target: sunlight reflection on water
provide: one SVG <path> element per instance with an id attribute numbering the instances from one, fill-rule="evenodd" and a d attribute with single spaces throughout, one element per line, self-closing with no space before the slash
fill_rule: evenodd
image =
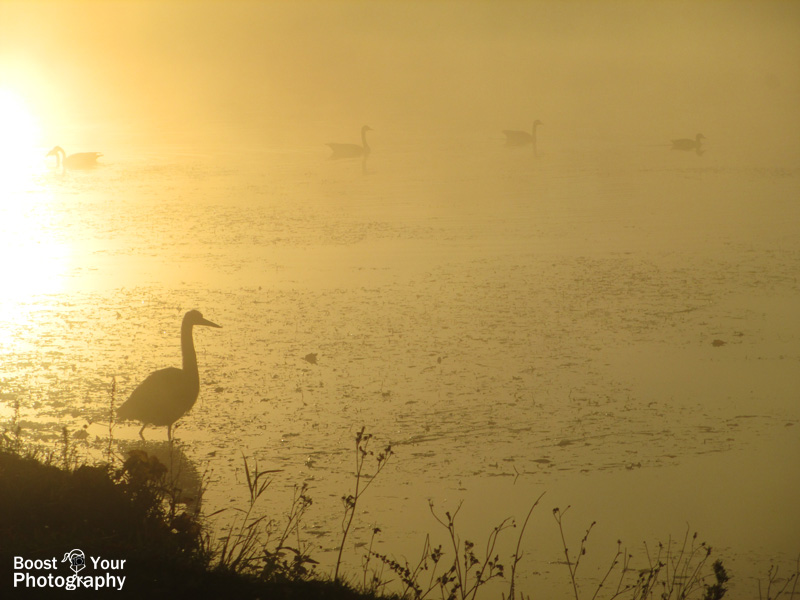
<path id="1" fill-rule="evenodd" d="M 28 313 L 36 308 L 30 307 L 30 298 L 64 292 L 64 280 L 70 265 L 73 250 L 68 241 L 63 238 L 63 228 L 71 226 L 54 206 L 54 195 L 48 188 L 42 157 L 45 153 L 37 151 L 19 154 L 17 161 L 4 163 L 0 170 L 0 200 L 0 305 L 2 309 L 2 326 L 0 330 L 0 339 L 8 343 L 16 328 L 30 325 Z"/>

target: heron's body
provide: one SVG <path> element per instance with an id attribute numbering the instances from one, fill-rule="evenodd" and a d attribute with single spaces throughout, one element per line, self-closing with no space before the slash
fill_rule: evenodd
<path id="1" fill-rule="evenodd" d="M 702 141 L 706 137 L 699 132 L 694 139 L 685 138 L 673 140 L 671 141 L 673 150 L 700 150 L 701 148 Z"/>
<path id="2" fill-rule="evenodd" d="M 84 152 L 67 155 L 63 149 L 59 146 L 55 146 L 46 156 L 56 156 L 57 160 L 57 167 L 63 166 L 72 169 L 89 168 L 97 165 L 97 159 L 102 156 L 102 153 L 96 152 Z"/>
<path id="3" fill-rule="evenodd" d="M 362 145 L 354 144 L 330 143 L 327 144 L 332 150 L 331 158 L 335 159 L 342 158 L 355 158 L 369 155 L 371 151 L 366 139 L 366 132 L 372 130 L 370 127 L 365 125 L 361 128 Z"/>
<path id="4" fill-rule="evenodd" d="M 164 426 L 168 427 L 168 438 L 172 439 L 171 431 L 172 425 L 192 408 L 199 394 L 199 374 L 192 334 L 193 325 L 221 327 L 207 320 L 196 309 L 186 313 L 181 326 L 181 342 L 183 365 L 181 369 L 172 367 L 159 370 L 152 373 L 135 389 L 129 398 L 117 411 L 117 418 L 123 420 L 137 420 L 144 423 L 138 435 L 144 439 L 143 432 L 147 425 Z"/>
<path id="5" fill-rule="evenodd" d="M 540 120 L 537 119 L 533 124 L 532 130 L 530 133 L 525 131 L 517 130 L 503 130 L 503 132 L 506 137 L 506 146 L 524 146 L 532 144 L 534 151 L 536 150 L 537 134 L 537 127 L 542 124 Z"/>

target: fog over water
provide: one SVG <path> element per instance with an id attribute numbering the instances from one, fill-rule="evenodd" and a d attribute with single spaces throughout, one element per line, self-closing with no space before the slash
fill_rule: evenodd
<path id="1" fill-rule="evenodd" d="M 341 500 L 353 484 L 353 435 L 366 425 L 377 447 L 391 443 L 396 454 L 364 498 L 344 560 L 356 576 L 373 526 L 382 528 L 375 549 L 415 561 L 426 535 L 445 535 L 428 511 L 429 498 L 441 513 L 458 507 L 463 536 L 480 544 L 506 516 L 521 522 L 534 499 L 546 492 L 528 527 L 517 577 L 524 594 L 569 597 L 570 588 L 552 508 L 573 506 L 564 521 L 574 546 L 594 519 L 584 575 L 587 590 L 601 578 L 621 538 L 641 568 L 648 547 L 697 529 L 734 575 L 730 598 L 752 598 L 772 562 L 791 570 L 800 548 L 800 318 L 800 4 L 787 2 L 0 2 L 0 429 L 12 421 L 16 404 L 28 439 L 53 446 L 67 425 L 85 456 L 98 457 L 107 443 L 111 381 L 115 378 L 119 405 L 152 370 L 180 363 L 179 329 L 183 313 L 196 308 L 223 329 L 195 329 L 201 387 L 199 400 L 176 428 L 177 447 L 195 475 L 208 469 L 207 512 L 245 503 L 241 453 L 281 471 L 260 510 L 271 516 L 285 513 L 295 484 L 308 483 L 314 502 L 304 535 L 323 573 L 331 572 L 340 538 Z M 113 431 L 121 452 L 133 446 L 164 452 L 166 428 L 147 428 L 143 445 L 135 423 L 117 423 Z M 61 169 L 45 153 L 56 144 L 72 152 L 103 152 L 96 169 Z M 366 158 L 330 160 L 330 142 L 360 144 L 363 125 L 371 151 Z M 536 146 L 507 147 L 503 130 L 530 131 L 538 118 Z M 675 151 L 671 141 L 701 135 L 700 147 Z M 507 567 L 517 539 L 514 530 L 501 543 Z"/>
<path id="2" fill-rule="evenodd" d="M 796 110 L 797 10 L 792 3 L 641 3 L 437 2 L 191 3 L 36 3 L 3 3 L 6 84 L 17 84 L 49 128 L 66 128 L 88 120 L 98 128 L 93 134 L 99 137 L 126 125 L 145 129 L 141 134 L 170 131 L 213 139 L 208 126 L 231 126 L 241 135 L 282 148 L 316 144 L 306 130 L 330 122 L 379 122 L 382 131 L 493 132 L 498 128 L 520 128 L 537 117 L 548 123 L 551 142 L 574 136 L 646 141 L 704 130 L 721 146 L 746 145 L 761 152 L 786 144 L 786 133 L 798 127 Z"/>

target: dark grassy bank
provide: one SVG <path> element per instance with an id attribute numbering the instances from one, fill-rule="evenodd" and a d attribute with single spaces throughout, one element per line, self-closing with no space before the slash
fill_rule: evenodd
<path id="1" fill-rule="evenodd" d="M 119 469 L 113 469 L 105 465 L 80 467 L 67 471 L 32 456 L 23 456 L 8 450 L 0 450 L 0 597 L 50 597 L 72 594 L 78 597 L 161 598 L 376 599 L 376 595 L 360 593 L 345 585 L 319 579 L 291 578 L 284 572 L 274 572 L 272 578 L 219 566 L 200 516 L 178 510 L 162 483 L 164 466 L 142 452 L 133 452 Z M 78 575 L 93 576 L 106 572 L 126 578 L 120 589 L 84 589 L 69 591 L 61 587 L 26 586 L 22 580 L 14 587 L 14 573 L 27 573 L 39 578 L 73 575 L 69 561 L 63 562 L 65 554 L 75 548 L 85 551 L 85 568 Z M 91 558 L 126 560 L 121 569 L 95 569 Z M 15 556 L 27 560 L 47 560 L 45 568 L 15 569 Z"/>
<path id="2" fill-rule="evenodd" d="M 488 597 L 488 581 L 502 582 L 507 600 L 531 600 L 515 590 L 514 575 L 523 561 L 520 546 L 528 519 L 542 497 L 535 501 L 517 534 L 516 551 L 503 560 L 494 547 L 501 532 L 514 526 L 508 518 L 490 533 L 484 554 L 457 533 L 456 512 L 432 515 L 447 532 L 450 548 L 426 546 L 419 564 L 400 563 L 391 557 L 368 552 L 368 557 L 384 566 L 381 576 L 368 580 L 365 567 L 362 583 L 350 585 L 338 562 L 331 576 L 316 573 L 314 561 L 299 543 L 294 547 L 287 541 L 292 531 L 300 534 L 302 515 L 311 504 L 302 487 L 293 502 L 283 534 L 268 545 L 263 541 L 262 519 L 250 516 L 253 506 L 269 485 L 269 473 L 244 465 L 250 496 L 250 509 L 226 537 L 214 538 L 208 523 L 167 476 L 167 469 L 157 458 L 140 450 L 130 450 L 124 460 L 115 457 L 109 444 L 109 463 L 77 466 L 65 431 L 63 452 L 58 455 L 22 448 L 17 427 L 10 436 L 0 434 L 0 598 L 86 597 L 97 598 L 218 598 L 296 600 L 421 600 L 428 598 L 467 600 Z M 658 545 L 655 556 L 648 555 L 646 568 L 637 567 L 620 541 L 600 582 L 587 583 L 580 574 L 593 522 L 581 540 L 568 540 L 562 524 L 568 509 L 552 511 L 562 539 L 562 561 L 572 589 L 571 598 L 722 600 L 728 590 L 729 575 L 720 560 L 710 559 L 712 549 L 687 530 L 684 539 Z M 343 548 L 359 499 L 392 455 L 390 446 L 376 454 L 367 449 L 371 436 L 362 430 L 355 436 L 357 461 L 354 493 L 344 497 Z M 758 597 L 773 600 L 795 598 L 800 572 L 800 558 L 793 574 L 779 578 L 777 570 L 769 572 L 763 595 L 759 584 Z M 362 472 L 368 456 L 377 460 L 370 476 Z M 77 572 L 79 586 L 70 591 L 66 580 Z M 390 581 L 399 595 L 385 595 Z M 76 560 L 73 550 L 85 553 Z"/>

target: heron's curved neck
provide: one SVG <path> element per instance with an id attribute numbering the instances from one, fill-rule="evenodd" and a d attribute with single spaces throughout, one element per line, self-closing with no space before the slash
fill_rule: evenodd
<path id="1" fill-rule="evenodd" d="M 193 328 L 192 324 L 183 323 L 181 329 L 182 366 L 183 371 L 188 377 L 193 386 L 199 389 L 199 375 L 195 349 L 193 342 L 193 337 L 192 332 Z"/>

